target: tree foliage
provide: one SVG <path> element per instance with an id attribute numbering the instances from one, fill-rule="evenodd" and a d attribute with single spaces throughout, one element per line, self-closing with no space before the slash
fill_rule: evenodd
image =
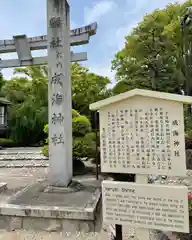
<path id="1" fill-rule="evenodd" d="M 185 89 L 187 75 L 184 66 L 183 56 L 187 54 L 189 47 L 183 50 L 184 40 L 190 42 L 191 34 L 184 35 L 181 26 L 181 20 L 186 13 L 186 7 L 191 5 L 191 1 L 188 1 L 183 4 L 170 4 L 164 9 L 160 10 L 156 10 L 150 14 L 146 15 L 143 20 L 138 25 L 125 39 L 125 47 L 115 55 L 115 57 L 112 63 L 112 69 L 116 71 L 116 75 L 117 83 L 113 90 L 115 94 L 136 88 L 152 89 L 161 91 L 179 93 Z M 191 68 L 188 63 L 188 69 Z M 187 29 L 190 29 L 189 25 Z"/>
<path id="2" fill-rule="evenodd" d="M 8 122 L 10 129 L 10 137 L 16 142 L 20 145 L 31 145 L 36 144 L 40 142 L 44 139 L 45 134 L 42 130 L 43 126 L 47 123 L 48 119 L 48 91 L 47 78 L 46 71 L 44 71 L 45 68 L 40 66 L 31 67 L 21 68 L 15 69 L 14 73 L 21 73 L 25 75 L 24 77 L 15 77 L 10 80 L 6 81 L 2 89 L 2 93 L 7 99 L 11 101 L 12 105 L 9 109 L 9 115 Z"/>
<path id="3" fill-rule="evenodd" d="M 83 67 L 79 64 L 78 63 L 74 63 L 71 67 L 72 87 L 72 92 L 73 108 L 78 110 L 80 114 L 84 115 L 89 116 L 90 111 L 89 110 L 89 105 L 92 103 L 100 100 L 110 96 L 111 94 L 110 90 L 107 89 L 107 86 L 110 82 L 109 78 L 101 76 L 98 75 L 89 71 L 88 68 Z"/>
<path id="4" fill-rule="evenodd" d="M 11 101 L 12 105 L 9 109 L 9 117 L 10 137 L 20 145 L 31 145 L 39 143 L 44 140 L 46 134 L 43 131 L 44 126 L 48 121 L 48 70 L 47 66 L 32 66 L 34 67 L 16 68 L 14 71 L 15 75 L 12 79 L 5 81 L 0 77 L 0 90 L 1 94 Z M 73 117 L 76 117 L 77 126 L 76 133 L 85 132 L 81 127 L 81 120 L 86 120 L 79 114 L 89 116 L 89 104 L 108 96 L 107 84 L 111 81 L 108 78 L 100 76 L 90 72 L 87 68 L 86 68 L 76 63 L 71 65 L 72 85 L 72 105 L 77 109 L 72 111 Z M 90 128 L 88 123 L 86 131 Z"/>

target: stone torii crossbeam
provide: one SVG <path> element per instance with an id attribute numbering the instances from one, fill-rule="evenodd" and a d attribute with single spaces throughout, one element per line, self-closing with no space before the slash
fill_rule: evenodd
<path id="1" fill-rule="evenodd" d="M 18 56 L 18 59 L 12 59 L 4 60 L 0 59 L 0 68 L 5 68 L 18 67 L 34 65 L 43 65 L 47 64 L 47 57 L 37 57 L 33 58 L 30 51 L 37 50 L 43 50 L 47 49 L 47 35 L 43 35 L 29 38 L 25 35 L 18 35 L 13 37 L 13 39 L 0 40 L 0 54 L 16 52 Z M 79 28 L 71 30 L 70 33 L 70 46 L 76 46 L 81 45 L 89 43 L 90 37 L 96 34 L 97 28 L 97 23 L 92 23 L 92 24 Z M 71 52 L 71 61 L 74 62 L 83 61 L 87 60 L 87 53 L 85 52 L 75 53 Z"/>
<path id="2" fill-rule="evenodd" d="M 4 53 L 17 52 L 18 59 L 0 60 L 0 68 L 21 67 L 35 65 L 44 65 L 48 63 L 49 81 L 49 92 L 48 96 L 49 100 L 49 156 L 50 168 L 49 179 L 50 185 L 60 187 L 67 187 L 70 182 L 71 182 L 73 173 L 72 164 L 72 110 L 71 87 L 71 80 L 70 67 L 71 61 L 74 62 L 87 60 L 87 53 L 74 53 L 70 51 L 70 46 L 80 45 L 88 43 L 90 37 L 96 34 L 97 24 L 94 23 L 84 27 L 76 29 L 70 31 L 70 8 L 67 0 L 47 0 L 47 35 L 31 38 L 29 38 L 25 35 L 14 36 L 12 40 L 0 40 L 0 54 Z M 43 49 L 48 49 L 48 57 L 37 57 L 33 58 L 31 52 L 33 50 L 40 50 Z"/>

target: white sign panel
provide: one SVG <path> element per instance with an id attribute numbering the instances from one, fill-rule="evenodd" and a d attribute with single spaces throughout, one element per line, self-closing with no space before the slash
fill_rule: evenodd
<path id="1" fill-rule="evenodd" d="M 121 101 L 115 104 L 112 104 L 100 110 L 101 157 L 101 168 L 102 172 L 130 173 L 149 174 L 179 176 L 186 175 L 185 154 L 184 129 L 183 103 L 137 96 L 126 100 Z"/>
<path id="2" fill-rule="evenodd" d="M 107 181 L 103 181 L 102 186 L 103 210 L 103 220 L 105 223 L 112 224 L 127 225 L 131 227 L 138 228 L 157 229 L 155 230 L 170 231 L 188 233 L 189 231 L 189 222 L 188 199 L 188 191 L 187 187 L 181 186 L 148 185 L 142 184 L 130 183 Z"/>

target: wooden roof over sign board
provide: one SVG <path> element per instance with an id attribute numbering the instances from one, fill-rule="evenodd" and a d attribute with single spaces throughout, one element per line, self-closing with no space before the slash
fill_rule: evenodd
<path id="1" fill-rule="evenodd" d="M 127 99 L 132 97 L 137 96 L 153 98 L 172 101 L 179 102 L 187 104 L 192 104 L 192 97 L 188 96 L 179 95 L 177 94 L 173 94 L 162 92 L 153 91 L 140 89 L 136 89 L 129 91 L 112 97 L 90 104 L 90 110 L 98 110 L 108 105 L 116 103 Z"/>

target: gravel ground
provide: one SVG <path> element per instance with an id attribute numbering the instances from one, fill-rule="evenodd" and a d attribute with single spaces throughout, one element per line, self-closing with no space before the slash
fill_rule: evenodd
<path id="1" fill-rule="evenodd" d="M 0 240 L 64 240 L 62 239 L 71 240 L 106 240 L 110 239 L 108 233 L 104 232 L 97 234 L 86 234 L 78 233 L 73 235 L 67 234 L 52 233 L 40 232 L 39 233 L 26 231 L 16 231 L 18 232 L 13 232 L 9 233 L 5 232 L 0 232 Z"/>
<path id="2" fill-rule="evenodd" d="M 192 193 L 192 170 L 187 170 L 187 176 L 185 177 L 167 177 L 167 179 L 160 179 L 154 182 L 157 184 L 175 185 L 183 185 L 188 187 L 190 193 L 191 191 Z"/>

